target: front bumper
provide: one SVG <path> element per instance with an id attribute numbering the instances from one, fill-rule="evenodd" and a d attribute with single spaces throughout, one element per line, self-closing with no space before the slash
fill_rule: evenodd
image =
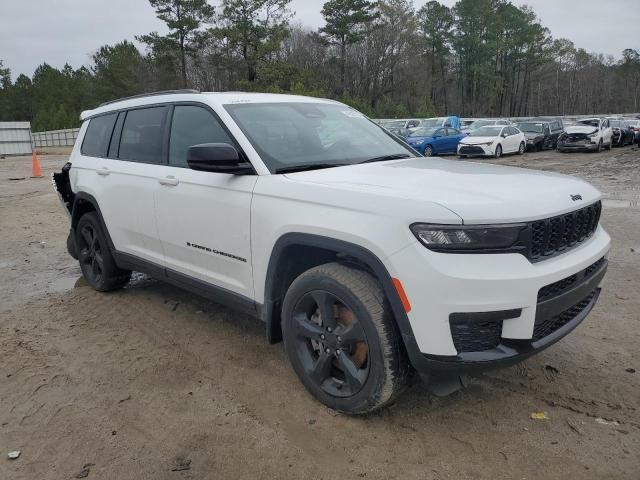
<path id="1" fill-rule="evenodd" d="M 520 254 L 452 254 L 431 252 L 420 244 L 412 245 L 390 257 L 395 275 L 400 278 L 413 309 L 407 314 L 411 328 L 402 332 L 413 366 L 423 375 L 453 375 L 499 367 L 520 361 L 558 341 L 576 327 L 589 313 L 597 301 L 607 266 L 606 256 L 609 250 L 610 236 L 599 226 L 592 238 L 573 250 L 553 258 L 533 264 Z M 455 322 L 461 318 L 471 322 L 471 336 L 488 328 L 498 328 L 496 336 L 497 344 L 473 352 L 455 345 Z M 570 278 L 576 281 L 570 287 L 549 299 L 539 299 L 540 291 Z M 476 320 L 484 323 L 476 331 L 473 324 Z M 425 265 L 425 269 L 416 269 L 415 265 Z M 589 270 L 588 278 L 579 276 Z"/>
<path id="2" fill-rule="evenodd" d="M 459 144 L 457 151 L 458 155 L 475 156 L 495 156 L 495 147 L 493 144 L 485 145 Z"/>
<path id="3" fill-rule="evenodd" d="M 583 142 L 567 143 L 558 142 L 557 149 L 563 151 L 596 151 L 598 147 L 598 143 L 595 143 L 584 141 Z"/>

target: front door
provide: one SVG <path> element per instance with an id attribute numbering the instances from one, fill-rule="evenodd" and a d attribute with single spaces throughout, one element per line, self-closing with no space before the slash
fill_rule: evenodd
<path id="1" fill-rule="evenodd" d="M 174 105 L 169 140 L 169 164 L 163 168 L 157 179 L 159 186 L 156 195 L 156 214 L 158 229 L 164 252 L 167 275 L 182 274 L 253 299 L 252 266 L 250 244 L 250 210 L 253 189 L 257 180 L 257 175 L 239 176 L 230 174 L 196 171 L 188 168 L 186 157 L 189 146 L 206 143 L 234 143 L 213 112 L 206 107 L 195 104 Z"/>

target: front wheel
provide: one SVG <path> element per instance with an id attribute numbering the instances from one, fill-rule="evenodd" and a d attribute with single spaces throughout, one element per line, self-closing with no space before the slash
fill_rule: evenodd
<path id="1" fill-rule="evenodd" d="M 526 147 L 525 143 L 523 142 L 522 141 L 519 147 L 518 153 L 519 155 L 523 155 L 525 153 Z"/>
<path id="2" fill-rule="evenodd" d="M 326 406 L 346 414 L 366 414 L 384 407 L 392 402 L 405 385 L 408 372 L 408 362 L 400 334 L 382 290 L 376 279 L 364 271 L 335 263 L 331 263 L 313 268 L 300 275 L 287 290 L 282 309 L 283 335 L 286 351 L 295 372 L 308 391 Z"/>
<path id="3" fill-rule="evenodd" d="M 428 144 L 425 148 L 424 152 L 424 156 L 427 157 L 431 157 L 433 154 L 433 147 L 429 145 Z"/>
<path id="4" fill-rule="evenodd" d="M 502 155 L 502 146 L 500 145 L 498 145 L 495 150 L 494 155 L 495 158 L 500 158 Z"/>

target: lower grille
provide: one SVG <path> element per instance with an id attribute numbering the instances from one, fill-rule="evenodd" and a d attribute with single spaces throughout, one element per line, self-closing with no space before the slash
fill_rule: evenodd
<path id="1" fill-rule="evenodd" d="M 455 348 L 459 352 L 475 352 L 493 349 L 497 347 L 499 343 L 502 330 L 502 320 L 487 320 L 489 321 L 465 323 L 451 323 L 451 332 Z"/>
<path id="2" fill-rule="evenodd" d="M 540 289 L 538 293 L 537 300 L 538 303 L 554 298 L 564 293 L 569 290 L 580 281 L 586 280 L 593 275 L 605 261 L 605 257 L 603 257 L 582 271 L 572 275 L 559 281 L 555 282 Z"/>
<path id="3" fill-rule="evenodd" d="M 459 148 L 459 153 L 464 154 L 484 154 L 484 150 L 480 147 L 476 146 L 463 146 Z"/>
<path id="4" fill-rule="evenodd" d="M 580 302 L 566 310 L 550 318 L 540 320 L 536 322 L 532 339 L 534 342 L 542 339 L 553 333 L 573 320 L 587 308 L 597 293 L 597 289 L 596 289 Z"/>

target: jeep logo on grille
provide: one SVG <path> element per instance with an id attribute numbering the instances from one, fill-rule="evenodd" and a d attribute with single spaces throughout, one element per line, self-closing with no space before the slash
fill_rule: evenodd
<path id="1" fill-rule="evenodd" d="M 582 200 L 583 199 L 581 195 L 577 194 L 575 195 L 570 195 L 571 199 L 574 201 Z"/>

